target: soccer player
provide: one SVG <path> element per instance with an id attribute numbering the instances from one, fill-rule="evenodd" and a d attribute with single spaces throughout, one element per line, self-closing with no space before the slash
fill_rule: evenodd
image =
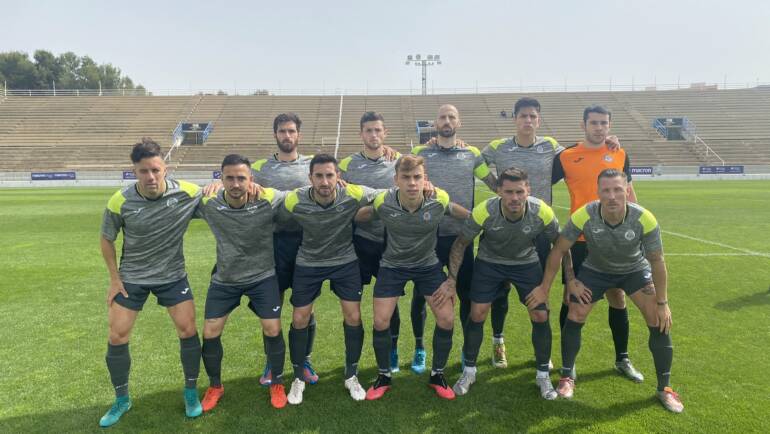
<path id="1" fill-rule="evenodd" d="M 524 97 L 516 101 L 513 110 L 513 115 L 516 131 L 513 137 L 492 140 L 481 153 L 488 165 L 494 165 L 498 177 L 507 169 L 513 167 L 519 168 L 528 174 L 531 196 L 542 200 L 549 206 L 552 202 L 552 169 L 555 158 L 564 149 L 554 138 L 546 136 L 536 136 L 541 120 L 540 113 L 541 107 L 539 102 L 533 98 Z M 498 368 L 507 368 L 507 358 L 503 331 L 508 308 L 507 291 L 505 297 L 492 302 L 492 345 L 493 365 Z M 542 267 L 550 250 L 551 242 L 544 233 L 535 239 L 537 254 Z"/>
<path id="2" fill-rule="evenodd" d="M 299 154 L 298 147 L 302 137 L 301 130 L 302 122 L 297 114 L 289 112 L 279 114 L 274 118 L 273 129 L 278 151 L 269 158 L 257 160 L 252 165 L 252 174 L 255 182 L 262 186 L 282 191 L 288 191 L 309 185 L 308 176 L 309 166 L 312 156 Z M 276 222 L 273 240 L 274 259 L 282 305 L 286 289 L 291 288 L 297 254 L 302 238 L 301 228 L 294 222 Z M 311 312 L 308 328 L 308 344 L 304 366 L 305 381 L 311 384 L 316 384 L 319 378 L 311 363 L 311 354 L 316 332 L 315 314 Z M 264 386 L 270 386 L 272 375 L 269 360 L 259 381 Z M 222 182 L 215 182 L 204 188 L 204 195 L 209 196 L 222 188 Z"/>
<path id="3" fill-rule="evenodd" d="M 573 213 L 587 203 L 597 199 L 596 180 L 600 172 L 608 168 L 620 170 L 627 174 L 627 180 L 629 184 L 629 201 L 638 202 L 631 182 L 629 157 L 622 148 L 608 148 L 607 139 L 611 126 L 611 112 L 603 106 L 593 105 L 585 108 L 581 126 L 585 133 L 585 140 L 561 152 L 555 162 L 552 175 L 554 183 L 563 178 L 570 194 L 570 212 Z M 615 368 L 626 377 L 636 382 L 642 382 L 644 377 L 631 363 L 628 351 L 629 327 L 628 314 L 623 291 L 618 288 L 611 288 L 605 294 L 609 304 L 608 321 L 612 333 L 615 350 Z M 584 238 L 580 237 L 571 249 L 574 272 L 578 274 L 587 253 Z M 565 284 L 563 304 L 560 313 L 560 328 L 564 328 L 568 310 L 567 286 Z"/>
<path id="4" fill-rule="evenodd" d="M 202 353 L 203 363 L 211 382 L 202 401 L 203 412 L 212 410 L 224 394 L 224 388 L 221 382 L 221 366 L 223 355 L 221 336 L 230 313 L 240 305 L 242 295 L 248 296 L 250 309 L 260 318 L 267 355 L 272 371 L 272 382 L 269 389 L 271 404 L 276 408 L 283 408 L 287 401 L 282 379 L 285 356 L 285 345 L 280 324 L 281 304 L 273 253 L 273 221 L 278 208 L 283 202 L 283 194 L 266 187 L 255 202 L 248 202 L 248 189 L 253 181 L 249 160 L 240 155 L 232 154 L 225 157 L 221 166 L 224 189 L 212 197 L 204 197 L 196 215 L 205 219 L 210 227 L 217 241 L 217 261 L 206 298 Z"/>
<path id="5" fill-rule="evenodd" d="M 468 210 L 450 201 L 446 192 L 436 187 L 434 196 L 425 198 L 423 193 L 426 177 L 423 157 L 408 155 L 400 158 L 396 164 L 395 187 L 377 195 L 373 206 L 363 208 L 356 217 L 356 221 L 367 221 L 375 216 L 384 223 L 388 238 L 374 290 L 374 322 L 373 343 L 379 374 L 374 384 L 366 393 L 366 400 L 380 399 L 391 386 L 391 373 L 389 359 L 392 344 L 389 326 L 399 296 L 404 295 L 405 284 L 411 280 L 414 284 L 414 291 L 425 298 L 437 321 L 433 337 L 433 359 L 429 386 L 434 389 L 440 398 L 454 399 L 454 393 L 447 383 L 443 372 L 451 349 L 454 320 L 454 291 L 450 288 L 438 290 L 445 277 L 441 264 L 436 254 L 437 230 L 444 214 L 449 214 L 458 219 L 467 218 L 470 214 Z"/>
<path id="6" fill-rule="evenodd" d="M 546 295 L 558 270 L 560 260 L 581 235 L 585 237 L 588 253 L 576 278 L 568 284 L 569 298 L 569 309 L 561 339 L 562 361 L 561 376 L 556 392 L 564 398 L 572 398 L 575 388 L 573 368 L 581 343 L 581 330 L 595 304 L 602 299 L 605 292 L 613 287 L 624 290 L 640 310 L 649 328 L 649 347 L 653 357 L 657 376 L 657 396 L 665 408 L 676 413 L 683 412 L 683 405 L 677 394 L 670 388 L 670 372 L 672 363 L 673 349 L 670 333 L 672 322 L 667 295 L 667 274 L 659 225 L 651 212 L 629 201 L 630 189 L 626 174 L 610 167 L 599 174 L 597 183 L 599 200 L 590 202 L 574 212 L 563 229 L 549 256 L 542 284 L 535 290 Z"/>
<path id="7" fill-rule="evenodd" d="M 452 389 L 458 395 L 466 394 L 476 379 L 476 361 L 483 338 L 483 326 L 493 300 L 503 297 L 507 298 L 510 287 L 504 283 L 511 282 L 516 287 L 520 302 L 527 306 L 532 326 L 531 340 L 535 351 L 537 367 L 536 382 L 544 399 L 554 400 L 557 396 L 549 377 L 549 365 L 552 339 L 546 297 L 540 296 L 534 302 L 532 291 L 542 280 L 542 270 L 536 250 L 536 240 L 541 236 L 554 243 L 558 236 L 559 226 L 553 211 L 543 200 L 530 196 L 527 172 L 514 168 L 508 168 L 499 175 L 497 192 L 498 196 L 485 201 L 474 207 L 472 218 L 466 219 L 463 232 L 453 244 L 450 254 L 449 275 L 444 285 L 454 288 L 456 283 L 455 277 L 463 259 L 463 252 L 473 241 L 477 235 L 481 234 L 478 253 L 475 261 L 470 293 L 471 311 L 469 319 L 464 326 L 465 338 L 463 350 L 465 361 L 463 373 Z"/>
<path id="8" fill-rule="evenodd" d="M 360 134 L 363 144 L 361 152 L 349 156 L 340 161 L 339 166 L 343 180 L 350 183 L 361 185 L 376 189 L 387 189 L 393 187 L 396 159 L 401 156 L 397 152 L 394 159 L 386 158 L 384 146 L 388 133 L 383 115 L 369 110 L 363 114 L 360 120 Z M 370 285 L 372 277 L 376 277 L 385 247 L 384 226 L 378 221 L 355 224 L 353 242 L 361 271 L 362 285 Z M 399 372 L 397 344 L 400 328 L 400 317 L 397 306 L 391 319 L 390 329 L 392 334 L 391 372 Z M 416 335 L 416 349 L 422 348 L 422 335 Z M 424 308 L 415 314 L 424 316 Z M 420 324 L 425 322 L 421 316 L 416 323 Z M 421 326 L 415 333 L 422 333 L 423 329 Z M 416 307 L 423 308 L 424 303 Z"/>
<path id="9" fill-rule="evenodd" d="M 431 182 L 448 193 L 450 200 L 467 209 L 472 209 L 474 204 L 475 186 L 474 176 L 480 179 L 492 190 L 496 189 L 495 178 L 484 161 L 480 151 L 476 147 L 468 145 L 462 147 L 456 146 L 456 134 L 461 125 L 459 111 L 452 105 L 446 104 L 439 108 L 435 124 L 438 134 L 436 143 L 428 146 L 415 146 L 412 154 L 424 157 L 426 174 Z M 473 269 L 473 246 L 469 245 L 464 254 L 464 259 L 457 276 L 457 294 L 460 300 L 460 320 L 463 325 L 467 320 L 470 310 L 469 292 Z M 454 241 L 461 232 L 462 222 L 448 219 L 440 224 L 436 252 L 443 267 L 449 264 L 449 252 Z"/>
<path id="10" fill-rule="evenodd" d="M 132 148 L 131 159 L 137 182 L 116 192 L 110 199 L 104 212 L 100 240 L 101 250 L 110 278 L 106 301 L 108 306 L 109 338 L 106 361 L 116 396 L 113 406 L 100 420 L 100 426 L 107 427 L 116 424 L 122 415 L 131 408 L 128 386 L 130 366 L 129 339 L 136 319 L 150 293 L 156 296 L 158 304 L 166 308 L 175 326 L 180 343 L 180 355 L 185 381 L 184 394 L 185 412 L 188 417 L 197 417 L 203 412 L 195 389 L 200 367 L 201 346 L 196 328 L 193 295 L 187 277 L 183 253 L 183 236 L 201 199 L 201 189 L 193 184 L 167 177 L 166 166 L 158 144 L 147 137 Z M 115 241 L 122 230 L 123 244 L 119 268 L 116 257 Z"/>
<path id="11" fill-rule="evenodd" d="M 542 200 L 550 206 L 552 202 L 553 167 L 558 160 L 558 154 L 565 149 L 552 137 L 536 135 L 541 123 L 541 105 L 537 99 L 524 97 L 514 103 L 513 118 L 516 130 L 514 136 L 491 141 L 483 150 L 482 155 L 489 166 L 494 165 L 498 176 L 506 169 L 512 167 L 519 168 L 527 172 L 532 196 Z M 508 309 L 507 297 L 492 302 L 493 361 L 494 367 L 503 368 L 507 366 L 507 360 L 503 332 L 505 319 Z M 538 257 L 543 268 L 552 243 L 542 233 L 535 241 Z M 616 136 L 611 135 L 606 138 L 608 149 L 617 149 L 620 145 Z"/>
<path id="12" fill-rule="evenodd" d="M 281 219 L 291 218 L 303 229 L 303 236 L 296 260 L 290 301 L 293 307 L 292 323 L 289 333 L 290 356 L 295 376 L 288 397 L 289 404 L 300 404 L 303 400 L 306 378 L 303 372 L 309 331 L 308 327 L 315 299 L 320 296 L 323 281 L 330 280 L 332 290 L 339 298 L 344 320 L 345 359 L 344 384 L 353 400 L 364 400 L 366 393 L 357 379 L 358 363 L 363 345 L 364 331 L 360 314 L 360 303 L 362 292 L 360 269 L 352 242 L 353 228 L 353 219 L 359 209 L 374 200 L 375 190 L 352 184 L 343 187 L 338 184 L 339 171 L 336 159 L 328 154 L 317 154 L 310 162 L 310 186 L 300 188 L 288 193 L 281 209 Z"/>

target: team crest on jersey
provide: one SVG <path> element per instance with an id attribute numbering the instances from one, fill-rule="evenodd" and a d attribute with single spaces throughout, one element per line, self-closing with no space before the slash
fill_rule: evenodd
<path id="1" fill-rule="evenodd" d="M 166 202 L 167 207 L 171 207 L 177 204 L 178 203 L 178 199 L 176 198 L 169 198 Z"/>
<path id="2" fill-rule="evenodd" d="M 424 221 L 430 221 L 432 217 L 430 212 L 428 211 L 426 211 L 422 216 Z"/>
<path id="3" fill-rule="evenodd" d="M 624 235 L 625 239 L 629 240 L 629 241 L 634 239 L 635 235 L 635 232 L 632 230 L 630 229 L 626 231 Z"/>
<path id="4" fill-rule="evenodd" d="M 602 158 L 607 162 L 612 162 L 613 160 L 612 156 L 608 154 L 607 154 Z"/>
<path id="5" fill-rule="evenodd" d="M 456 158 L 460 160 L 466 159 L 467 158 L 467 154 L 461 152 L 456 154 L 457 157 Z"/>
<path id="6" fill-rule="evenodd" d="M 543 145 L 539 145 L 538 147 L 537 145 L 536 152 L 539 153 L 544 153 L 545 151 L 545 147 L 544 149 Z"/>
<path id="7" fill-rule="evenodd" d="M 532 229 L 532 227 L 528 225 L 527 225 L 522 228 L 523 233 L 527 234 L 531 233 Z"/>
<path id="8" fill-rule="evenodd" d="M 341 212 L 340 213 L 344 211 L 344 209 L 345 209 L 343 205 L 338 205 L 336 208 L 337 212 Z"/>

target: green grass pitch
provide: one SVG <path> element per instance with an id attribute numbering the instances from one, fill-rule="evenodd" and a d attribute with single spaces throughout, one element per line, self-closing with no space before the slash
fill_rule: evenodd
<path id="1" fill-rule="evenodd" d="M 549 402 L 540 399 L 534 381 L 530 328 L 524 308 L 513 300 L 505 329 L 510 368 L 501 370 L 490 367 L 491 339 L 487 324 L 477 382 L 469 394 L 452 402 L 440 401 L 426 386 L 427 374 L 417 377 L 407 369 L 413 348 L 407 298 L 402 299 L 401 372 L 395 375 L 394 388 L 381 402 L 352 402 L 342 384 L 343 344 L 338 300 L 326 289 L 317 303 L 318 333 L 313 359 L 322 381 L 306 389 L 304 404 L 277 411 L 269 406 L 267 390 L 258 386 L 257 375 L 265 364 L 258 321 L 244 305 L 233 313 L 223 335 L 225 396 L 216 410 L 195 420 L 184 419 L 181 390 L 183 384 L 176 336 L 167 313 L 150 298 L 136 325 L 131 342 L 132 358 L 131 391 L 135 407 L 111 430 L 116 432 L 249 431 L 272 432 L 599 432 L 765 432 L 770 424 L 770 380 L 767 374 L 768 310 L 770 306 L 770 181 L 708 182 L 636 182 L 640 202 L 656 215 L 662 227 L 670 281 L 669 294 L 673 316 L 674 362 L 672 381 L 687 407 L 682 415 L 668 414 L 654 398 L 654 369 L 647 345 L 647 330 L 639 313 L 632 306 L 630 352 L 637 367 L 647 376 L 643 384 L 634 384 L 612 371 L 614 357 L 604 301 L 589 319 L 577 364 L 579 373 L 575 399 Z M 108 279 L 98 247 L 100 216 L 113 189 L 0 189 L 0 432 L 98 432 L 98 420 L 112 402 L 113 394 L 104 362 L 107 334 L 105 295 Z M 184 243 L 188 269 L 196 300 L 199 327 L 216 244 L 204 222 L 193 221 Z M 360 378 L 365 387 L 377 375 L 371 341 L 371 290 L 367 287 L 362 307 L 366 333 Z M 454 346 L 446 372 L 453 384 L 460 372 L 461 329 L 456 325 Z M 562 184 L 556 189 L 555 208 L 561 221 L 566 217 L 567 196 Z M 560 366 L 559 334 L 555 315 L 551 322 L 554 332 L 553 361 Z M 555 284 L 550 297 L 553 314 L 557 313 L 562 288 Z M 429 318 L 426 332 L 429 360 L 433 322 Z M 199 388 L 202 395 L 208 381 L 202 366 Z M 288 315 L 283 315 L 284 331 L 288 328 Z M 478 200 L 490 194 L 482 188 Z"/>

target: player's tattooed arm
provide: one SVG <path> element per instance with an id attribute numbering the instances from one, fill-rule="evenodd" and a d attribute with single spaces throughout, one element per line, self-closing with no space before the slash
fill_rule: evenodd
<path id="1" fill-rule="evenodd" d="M 434 293 L 433 299 L 437 307 L 447 300 L 453 300 L 456 293 L 456 282 L 458 272 L 463 260 L 465 248 L 474 240 L 468 240 L 461 236 L 458 236 L 452 246 L 449 254 L 448 277 L 439 287 Z"/>
<path id="2" fill-rule="evenodd" d="M 106 301 L 107 305 L 110 306 L 115 298 L 119 293 L 128 299 L 128 294 L 125 289 L 119 274 L 117 264 L 117 260 L 114 242 L 101 237 L 100 242 L 101 251 L 110 277 L 110 282 L 107 294 Z"/>
<path id="3" fill-rule="evenodd" d="M 456 282 L 458 272 L 463 260 L 465 250 L 469 244 L 473 242 L 473 240 L 468 240 L 462 236 L 458 236 L 451 247 L 449 255 L 448 274 L 448 280 L 451 279 Z"/>
<path id="4" fill-rule="evenodd" d="M 652 269 L 652 276 L 657 307 L 657 312 L 659 323 L 659 328 L 662 333 L 667 334 L 670 330 L 673 323 L 670 310 L 668 303 L 667 290 L 667 272 L 662 250 L 646 252 L 646 257 L 650 264 Z"/>
<path id="5" fill-rule="evenodd" d="M 361 223 L 370 222 L 374 217 L 374 206 L 366 206 L 361 208 L 360 208 L 354 218 L 355 223 Z"/>
<path id="6" fill-rule="evenodd" d="M 471 212 L 462 206 L 453 202 L 448 203 L 448 208 L 450 216 L 458 220 L 463 221 L 471 216 Z"/>
<path id="7" fill-rule="evenodd" d="M 497 179 L 495 175 L 491 172 L 482 180 L 484 183 L 491 191 L 496 192 L 497 190 Z"/>
<path id="8" fill-rule="evenodd" d="M 562 270 L 565 278 L 565 282 L 569 282 L 576 278 L 574 271 L 572 259 L 571 255 L 571 251 L 568 249 L 565 253 L 562 259 Z"/>

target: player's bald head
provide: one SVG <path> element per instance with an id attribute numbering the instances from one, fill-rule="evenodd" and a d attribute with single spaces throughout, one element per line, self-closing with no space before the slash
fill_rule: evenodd
<path id="1" fill-rule="evenodd" d="M 450 104 L 444 104 L 439 107 L 438 112 L 438 117 L 441 118 L 442 114 L 449 112 L 454 112 L 457 118 L 459 118 L 459 112 L 457 108 L 454 105 Z"/>

